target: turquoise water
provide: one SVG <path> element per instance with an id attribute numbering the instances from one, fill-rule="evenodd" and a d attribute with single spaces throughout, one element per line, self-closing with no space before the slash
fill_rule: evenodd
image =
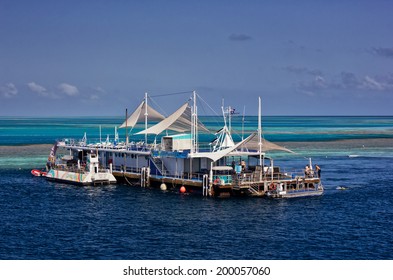
<path id="1" fill-rule="evenodd" d="M 82 138 L 85 131 L 92 142 L 97 141 L 101 124 L 103 140 L 108 133 L 113 140 L 114 127 L 122 122 L 121 118 L 0 118 L 0 221 L 0 259 L 378 259 L 393 259 L 393 195 L 391 191 L 393 187 L 393 117 L 267 117 L 263 119 L 264 137 L 292 149 L 296 154 L 274 153 L 275 163 L 286 170 L 301 170 L 308 162 L 308 156 L 322 168 L 322 181 L 326 190 L 322 197 L 275 200 L 263 198 L 238 198 L 222 199 L 206 198 L 190 194 L 179 194 L 177 189 L 162 190 L 120 185 L 97 187 L 79 187 L 51 182 L 30 175 L 30 169 L 44 166 L 52 143 L 57 139 L 68 138 Z M 245 131 L 256 129 L 257 119 L 253 117 L 246 117 Z M 207 127 L 219 129 L 219 118 L 205 117 Z M 235 118 L 232 124 L 240 139 L 242 125 L 241 118 Z M 337 190 L 343 186 L 346 190 Z"/>
<path id="2" fill-rule="evenodd" d="M 372 138 L 393 139 L 393 117 L 279 117 L 271 117 L 263 117 L 263 133 L 266 139 L 276 142 L 291 141 L 328 141 L 348 139 L 365 139 Z M 0 145 L 45 144 L 53 143 L 57 139 L 70 138 L 81 139 L 86 131 L 88 138 L 98 140 L 101 126 L 101 135 L 104 140 L 108 134 L 112 140 L 114 136 L 115 126 L 119 126 L 124 120 L 120 117 L 113 117 L 97 118 L 99 117 L 83 118 L 14 118 L 0 117 Z M 213 131 L 219 130 L 222 126 L 223 122 L 221 117 L 200 117 L 200 119 L 207 127 Z M 248 135 L 257 129 L 257 117 L 251 116 L 247 116 L 244 122 L 244 135 Z M 232 119 L 232 127 L 235 139 L 240 139 L 242 135 L 242 116 L 237 116 Z M 120 129 L 119 134 L 124 140 L 125 134 L 125 129 Z M 141 131 L 142 127 L 136 127 L 133 132 Z M 135 139 L 143 139 L 142 135 Z"/>

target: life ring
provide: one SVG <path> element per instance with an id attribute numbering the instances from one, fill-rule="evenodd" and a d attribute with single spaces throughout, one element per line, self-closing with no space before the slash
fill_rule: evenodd
<path id="1" fill-rule="evenodd" d="M 272 182 L 269 186 L 269 190 L 276 190 L 276 184 Z"/>
<path id="2" fill-rule="evenodd" d="M 218 177 L 214 180 L 213 184 L 218 185 L 220 184 L 220 179 Z"/>

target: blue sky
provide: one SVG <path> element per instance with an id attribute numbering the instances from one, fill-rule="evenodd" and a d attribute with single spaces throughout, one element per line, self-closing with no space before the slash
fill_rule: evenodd
<path id="1" fill-rule="evenodd" d="M 392 115 L 393 95 L 393 1 L 204 1 L 169 0 L 165 1 L 35 1 L 0 0 L 0 116 L 122 116 L 127 107 L 130 111 L 137 106 L 145 92 L 154 95 L 195 90 L 207 103 L 218 111 L 222 101 L 242 111 L 244 105 L 249 116 L 257 114 L 257 97 L 262 96 L 263 115 Z M 168 113 L 180 106 L 188 94 L 154 99 Z"/>

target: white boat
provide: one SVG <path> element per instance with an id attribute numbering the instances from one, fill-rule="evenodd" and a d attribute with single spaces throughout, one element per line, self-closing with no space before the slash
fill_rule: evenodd
<path id="1" fill-rule="evenodd" d="M 278 183 L 271 183 L 268 190 L 266 194 L 268 197 L 277 198 L 289 198 L 300 197 L 319 196 L 323 194 L 324 190 L 322 185 L 319 180 L 312 179 L 308 180 L 301 179 L 294 182 L 287 182 L 283 181 Z"/>
<path id="2" fill-rule="evenodd" d="M 50 169 L 47 173 L 45 177 L 49 180 L 58 181 L 68 183 L 86 185 L 113 184 L 117 182 L 116 178 L 112 175 L 111 170 L 105 169 L 100 169 L 98 156 L 94 153 L 87 154 L 87 159 L 86 164 L 82 164 L 79 160 L 75 163 L 73 156 L 64 156 L 60 161 L 56 161 L 52 164 Z"/>

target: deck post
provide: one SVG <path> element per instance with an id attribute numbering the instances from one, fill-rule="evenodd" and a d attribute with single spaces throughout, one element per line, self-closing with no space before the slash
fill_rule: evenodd
<path id="1" fill-rule="evenodd" d="M 213 184 L 213 160 L 210 165 L 212 166 L 210 166 L 209 177 L 209 187 L 211 188 Z"/>

